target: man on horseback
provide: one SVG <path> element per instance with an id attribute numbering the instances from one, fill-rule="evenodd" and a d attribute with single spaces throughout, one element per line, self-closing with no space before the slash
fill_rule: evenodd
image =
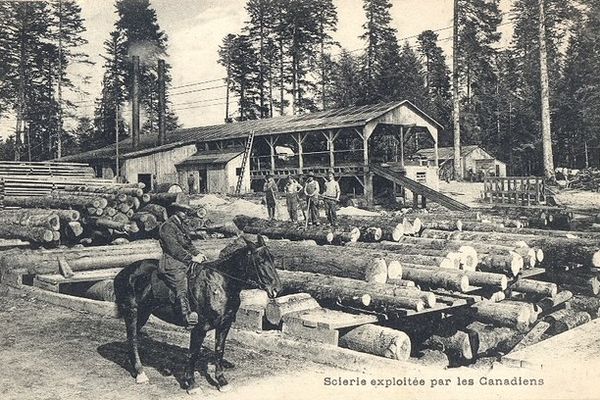
<path id="1" fill-rule="evenodd" d="M 158 273 L 160 277 L 165 283 L 175 294 L 177 299 L 177 303 L 183 319 L 189 327 L 198 324 L 198 314 L 191 311 L 188 299 L 188 284 L 187 273 L 192 263 L 201 263 L 207 259 L 199 250 L 195 248 L 190 237 L 190 232 L 187 225 L 189 216 L 187 214 L 193 211 L 190 207 L 173 203 L 170 210 L 171 217 L 163 223 L 159 230 L 159 237 L 161 246 L 163 250 L 163 255 L 159 263 Z"/>

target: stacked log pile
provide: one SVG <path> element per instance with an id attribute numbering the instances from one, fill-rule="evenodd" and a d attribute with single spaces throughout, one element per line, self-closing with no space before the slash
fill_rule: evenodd
<path id="1" fill-rule="evenodd" d="M 53 246 L 61 244 L 106 244 L 118 238 L 130 240 L 142 239 L 154 236 L 160 224 L 165 221 L 167 216 L 166 207 L 175 202 L 186 204 L 187 200 L 183 193 L 154 193 L 148 194 L 143 192 L 143 184 L 109 184 L 100 185 L 92 184 L 72 185 L 66 184 L 48 194 L 29 197 L 21 196 L 4 196 L 3 203 L 4 209 L 0 210 L 0 238 L 26 240 L 32 243 Z"/>
<path id="2" fill-rule="evenodd" d="M 580 189 L 597 192 L 600 191 L 600 170 L 593 168 L 587 168 L 579 171 L 575 176 L 569 183 L 569 187 L 575 189 Z"/>
<path id="3" fill-rule="evenodd" d="M 283 285 L 283 294 L 299 294 L 298 302 L 283 302 L 265 314 L 274 327 L 282 323 L 282 310 L 289 312 L 298 304 L 373 315 L 387 326 L 368 325 L 343 332 L 341 345 L 352 348 L 363 339 L 381 335 L 384 344 L 375 346 L 378 350 L 396 347 L 414 337 L 413 351 L 442 351 L 451 362 L 462 362 L 511 350 L 578 326 L 600 315 L 600 279 L 600 234 L 593 232 L 574 232 L 532 228 L 532 221 L 559 214 L 547 209 L 543 218 L 531 209 L 525 212 L 504 209 L 489 215 L 478 211 L 461 213 L 449 212 L 417 213 L 391 217 L 342 217 L 338 227 L 300 225 L 282 221 L 271 221 L 239 215 L 230 223 L 202 226 L 203 231 L 233 236 L 240 234 L 261 234 L 269 238 L 268 244 Z M 186 201 L 181 193 L 145 193 L 135 185 L 108 186 L 67 185 L 30 201 L 8 195 L 4 204 L 23 208 L 0 210 L 0 237 L 37 242 L 56 243 L 55 231 L 63 244 L 84 243 L 96 246 L 12 251 L 1 254 L 0 267 L 24 270 L 29 274 L 61 274 L 98 269 L 120 268 L 142 259 L 158 259 L 163 252 L 156 240 L 138 240 L 151 238 L 167 216 L 165 207 L 172 203 Z M 194 244 L 212 259 L 235 239 L 200 240 Z M 441 323 L 411 327 L 410 319 L 419 315 L 435 315 Z M 381 332 L 388 327 L 400 327 L 410 335 L 404 338 L 393 332 Z M 103 280 L 93 291 L 104 292 L 111 285 Z M 120 245 L 97 245 L 112 242 Z"/>

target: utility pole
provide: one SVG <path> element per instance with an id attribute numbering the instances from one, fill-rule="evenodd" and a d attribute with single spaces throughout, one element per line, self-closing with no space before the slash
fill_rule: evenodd
<path id="1" fill-rule="evenodd" d="M 459 0 L 454 0 L 453 34 L 453 118 L 454 140 L 454 178 L 458 181 L 462 181 L 463 175 L 460 153 L 461 140 L 460 123 L 460 107 L 459 72 L 459 63 L 458 59 L 459 47 Z"/>
<path id="2" fill-rule="evenodd" d="M 547 54 L 545 24 L 545 13 L 544 0 L 539 0 L 539 41 L 540 69 L 541 97 L 541 116 L 542 138 L 543 161 L 544 177 L 549 180 L 554 181 L 555 177 L 553 158 L 551 130 L 550 108 L 549 101 L 549 84 L 547 62 Z"/>

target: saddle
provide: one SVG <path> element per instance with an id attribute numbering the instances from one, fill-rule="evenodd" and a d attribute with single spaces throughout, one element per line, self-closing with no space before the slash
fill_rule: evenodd
<path id="1" fill-rule="evenodd" d="M 160 273 L 157 268 L 151 272 L 151 288 L 154 298 L 161 301 L 167 301 L 171 304 L 176 304 L 177 300 L 175 293 L 172 291 L 160 277 Z M 191 306 L 196 306 L 196 300 L 191 294 L 191 289 L 188 284 L 188 300 Z M 193 267 L 188 270 L 187 277 L 189 283 L 190 274 L 193 272 Z"/>
<path id="2" fill-rule="evenodd" d="M 169 303 L 175 304 L 176 300 L 175 293 L 169 289 L 169 288 L 165 283 L 159 276 L 158 270 L 154 270 L 151 275 L 151 285 L 153 296 L 158 300 L 165 301 L 169 300 Z"/>

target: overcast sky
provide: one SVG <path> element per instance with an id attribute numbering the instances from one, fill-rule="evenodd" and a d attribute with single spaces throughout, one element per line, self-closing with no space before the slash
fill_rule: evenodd
<path id="1" fill-rule="evenodd" d="M 159 25 L 169 38 L 168 61 L 172 67 L 173 87 L 218 79 L 225 77 L 225 71 L 217 62 L 217 49 L 226 34 L 239 32 L 247 18 L 244 7 L 247 0 L 149 0 L 157 13 Z M 108 38 L 116 18 L 113 2 L 108 0 L 79 0 L 87 29 L 85 36 L 89 43 L 83 49 L 96 64 L 91 67 L 69 68 L 69 74 L 91 76 L 91 82 L 86 88 L 90 95 L 70 98 L 79 103 L 77 115 L 93 115 L 93 100 L 98 98 L 103 70 L 102 65 L 103 42 Z M 392 23 L 398 32 L 398 37 L 402 43 L 407 36 L 409 43 L 414 44 L 416 35 L 426 29 L 437 30 L 447 56 L 451 57 L 452 13 L 453 0 L 392 0 Z M 193 86 L 171 90 L 171 99 L 182 126 L 189 127 L 221 123 L 224 118 L 224 88 L 209 89 L 223 84 L 221 80 Z M 358 37 L 363 32 L 364 14 L 361 0 L 334 0 L 338 11 L 338 31 L 332 36 L 345 48 L 351 50 L 360 49 L 364 45 Z M 14 133 L 14 121 L 4 120 L 0 129 L 3 136 Z M 501 0 L 502 11 L 509 12 L 511 0 Z M 509 32 L 503 37 L 503 46 L 510 40 Z M 186 94 L 176 94 L 180 92 L 200 89 L 204 90 Z M 510 32 L 509 26 L 502 26 L 503 31 Z"/>

